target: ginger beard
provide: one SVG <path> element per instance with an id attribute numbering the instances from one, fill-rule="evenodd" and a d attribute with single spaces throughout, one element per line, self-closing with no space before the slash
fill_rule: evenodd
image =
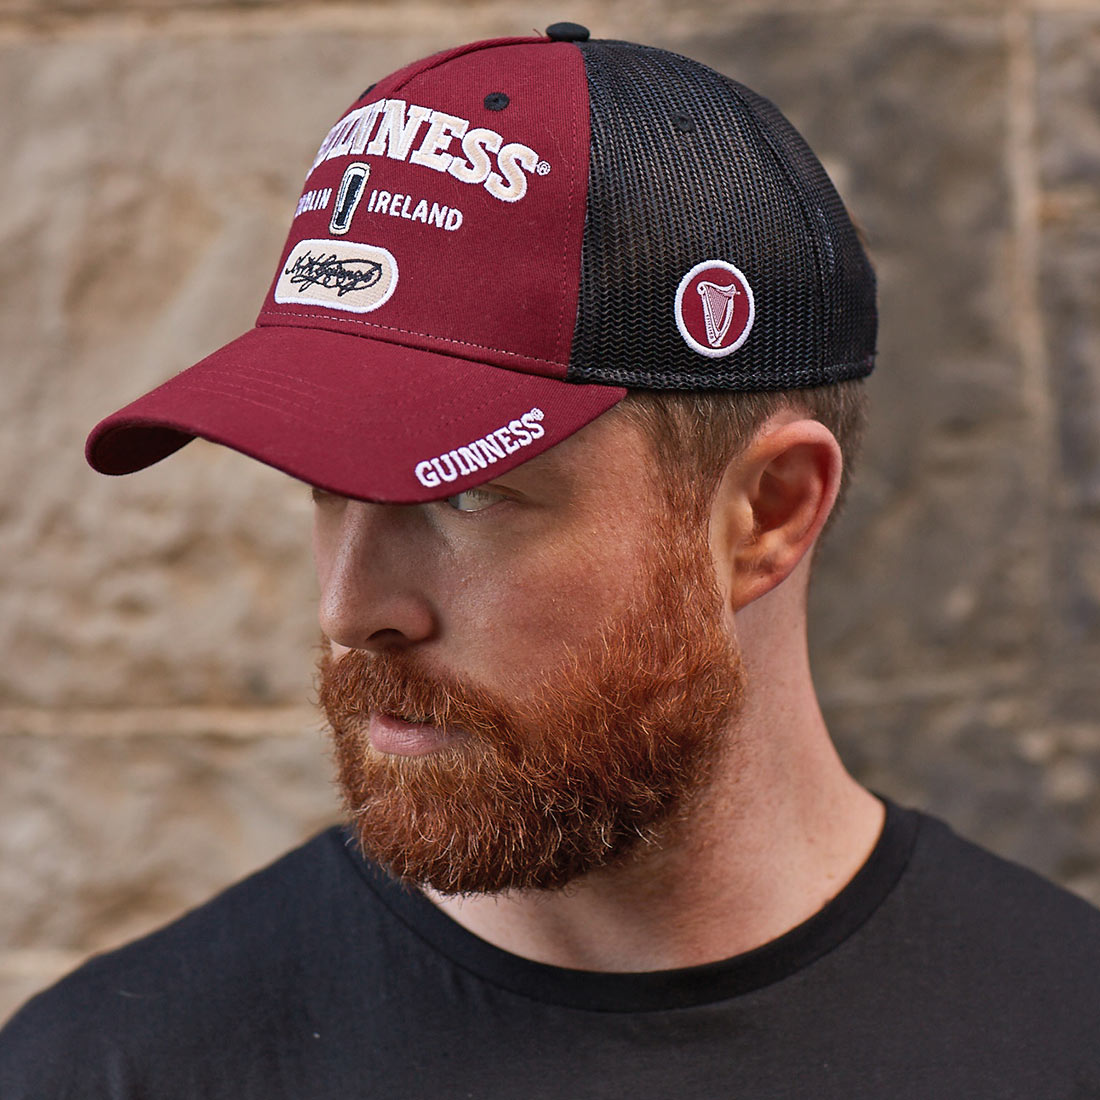
<path id="1" fill-rule="evenodd" d="M 510 889 L 556 889 L 591 870 L 621 862 L 646 842 L 653 843 L 704 786 L 725 746 L 743 691 L 743 664 L 724 627 L 709 551 L 683 522 L 666 520 L 659 534 L 647 586 L 627 612 L 597 628 L 579 646 L 563 642 L 563 660 L 520 698 L 507 697 L 426 669 L 414 653 L 398 650 L 377 654 L 355 649 L 336 660 L 326 647 L 320 662 L 320 701 L 332 730 L 340 785 L 362 850 L 400 879 L 447 894 L 494 893 Z M 466 732 L 460 743 L 423 756 L 401 757 L 377 752 L 365 734 L 371 711 Z"/>

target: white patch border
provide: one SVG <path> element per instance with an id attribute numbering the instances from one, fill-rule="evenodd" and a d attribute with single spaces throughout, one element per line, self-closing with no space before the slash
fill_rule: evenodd
<path id="1" fill-rule="evenodd" d="M 742 346 L 752 330 L 755 317 L 755 306 L 754 295 L 750 284 L 743 272 L 734 265 L 722 260 L 710 259 L 696 264 L 684 275 L 679 284 L 675 296 L 674 311 L 677 327 L 683 339 L 691 349 L 709 358 L 725 357 Z M 725 347 L 713 348 L 696 340 L 687 329 L 682 312 L 683 298 L 689 284 L 700 272 L 713 267 L 724 269 L 736 277 L 745 290 L 748 301 L 749 313 L 747 321 L 741 334 L 733 343 Z"/>
<path id="2" fill-rule="evenodd" d="M 383 253 L 393 267 L 390 285 L 384 295 L 375 303 L 365 306 L 343 303 L 334 300 L 295 293 L 291 294 L 282 292 L 282 281 L 286 273 L 284 264 L 277 279 L 273 297 L 278 304 L 304 304 L 348 312 L 361 313 L 372 312 L 387 303 L 395 292 L 399 277 L 398 262 L 391 252 L 383 247 L 362 242 L 348 241 L 339 237 L 323 239 L 304 239 L 297 242 L 288 254 L 287 259 L 302 245 L 313 245 L 329 250 L 339 249 L 348 250 L 364 249 L 376 254 Z"/>

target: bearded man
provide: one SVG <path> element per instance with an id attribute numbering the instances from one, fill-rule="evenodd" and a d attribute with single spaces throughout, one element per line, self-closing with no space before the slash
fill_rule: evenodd
<path id="1" fill-rule="evenodd" d="M 276 466 L 313 487 L 323 649 L 319 683 L 350 819 L 155 935 L 95 960 L 28 1005 L 0 1037 L 0 1082 L 5 1100 L 35 1097 L 314 1097 L 1030 1097 L 1099 1095 L 1100 916 L 1080 900 L 954 836 L 945 825 L 877 798 L 849 777 L 833 748 L 814 693 L 806 644 L 806 593 L 814 549 L 841 496 L 858 447 L 876 330 L 873 274 L 847 213 L 818 161 L 774 105 L 696 62 L 643 46 L 593 40 L 576 24 L 555 24 L 544 36 L 472 43 L 410 65 L 366 90 L 321 142 L 258 327 L 95 427 L 88 460 L 105 474 L 137 471 L 201 435 Z"/>

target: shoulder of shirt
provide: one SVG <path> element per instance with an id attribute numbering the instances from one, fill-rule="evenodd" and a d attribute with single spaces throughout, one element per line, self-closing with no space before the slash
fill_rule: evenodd
<path id="1" fill-rule="evenodd" d="M 945 822 L 920 813 L 918 839 L 906 871 L 891 903 L 910 910 L 931 942 L 958 951 L 972 952 L 1003 969 L 1013 965 L 1021 971 L 1060 975 L 1067 980 L 1085 979 L 1091 996 L 1100 1004 L 1100 984 L 1093 979 L 1100 962 L 1100 910 L 1079 896 L 1023 866 L 959 836 Z"/>
<path id="2" fill-rule="evenodd" d="M 17 1091 L 27 1066 L 37 1065 L 42 1072 L 85 1074 L 82 1087 L 73 1087 L 72 1096 L 102 1095 L 85 1089 L 95 1068 L 110 1074 L 112 1064 L 126 1059 L 126 1037 L 134 1033 L 147 1042 L 151 1029 L 171 1043 L 175 1023 L 193 1025 L 197 1005 L 211 1021 L 233 1018 L 232 1002 L 256 996 L 258 976 L 274 977 L 280 969 L 309 967 L 304 926 L 315 923 L 318 914 L 349 909 L 344 891 L 358 889 L 357 879 L 340 850 L 344 842 L 342 830 L 333 827 L 162 928 L 113 951 L 96 956 L 26 1004 L 0 1032 L 0 1094 L 4 1099 L 43 1094 Z M 51 1097 L 71 1095 L 59 1081 Z"/>

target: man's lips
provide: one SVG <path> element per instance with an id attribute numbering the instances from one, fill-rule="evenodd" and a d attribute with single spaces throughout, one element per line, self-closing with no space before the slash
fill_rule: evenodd
<path id="1" fill-rule="evenodd" d="M 438 727 L 430 724 L 412 723 L 396 717 L 371 711 L 367 733 L 372 746 L 377 752 L 400 756 L 414 756 L 425 755 L 455 745 L 467 736 L 461 731 Z"/>

